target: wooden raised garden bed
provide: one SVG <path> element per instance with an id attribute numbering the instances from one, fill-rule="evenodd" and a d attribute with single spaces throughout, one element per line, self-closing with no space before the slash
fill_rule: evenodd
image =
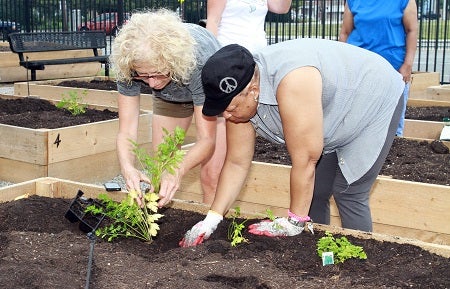
<path id="1" fill-rule="evenodd" d="M 390 202 L 391 212 L 379 212 L 380 206 L 372 204 L 376 221 L 377 231 L 370 233 L 340 228 L 337 226 L 316 224 L 316 229 L 360 237 L 360 238 L 411 244 L 421 247 L 426 250 L 450 258 L 450 248 L 449 243 L 440 242 L 435 239 L 433 243 L 408 236 L 408 231 L 412 231 L 412 235 L 416 235 L 415 225 L 421 225 L 422 229 L 426 228 L 430 231 L 435 227 L 449 230 L 444 221 L 449 217 L 448 212 L 440 216 L 442 222 L 432 224 L 437 218 L 430 217 L 431 221 L 422 219 L 418 221 L 413 215 L 421 213 L 415 209 L 422 207 L 429 211 L 433 211 L 428 202 L 421 202 L 421 206 L 417 207 L 414 201 L 402 200 L 402 194 L 395 196 L 389 191 L 389 187 L 396 187 L 398 192 L 401 185 L 393 185 L 380 180 L 373 194 L 378 194 L 381 185 L 385 195 L 382 204 Z M 259 163 L 254 163 L 252 169 L 249 182 L 234 206 L 241 206 L 241 217 L 254 218 L 265 218 L 264 211 L 268 208 L 273 209 L 276 216 L 280 207 L 283 215 L 286 208 L 281 208 L 289 198 L 285 193 L 284 181 L 286 168 L 281 166 L 276 166 Z M 102 186 L 71 181 L 62 179 L 46 177 L 32 180 L 0 188 L 0 203 L 35 195 L 52 198 L 73 199 L 79 189 L 83 191 L 86 198 L 95 198 L 101 193 L 107 193 L 114 199 L 119 201 L 124 197 L 124 192 L 106 192 Z M 195 176 L 194 180 L 185 181 L 182 190 L 176 196 L 170 207 L 205 214 L 209 207 L 195 201 L 195 197 L 199 194 L 191 189 L 199 185 L 194 181 L 199 178 Z M 394 227 L 392 224 L 398 224 L 394 231 L 383 228 Z M 436 217 L 440 212 L 439 208 L 434 207 Z M 421 235 L 437 235 L 426 231 Z M 449 237 L 449 232 L 439 234 Z M 378 214 L 391 215 L 384 218 Z M 419 201 L 419 195 L 413 199 Z M 383 219 L 387 224 L 381 225 Z M 283 178 L 270 183 L 277 178 Z M 411 210 L 416 211 L 412 215 Z M 263 192 L 264 198 L 260 197 Z M 193 171 L 192 176 L 197 173 Z M 405 221 L 408 216 L 409 220 Z"/>
<path id="2" fill-rule="evenodd" d="M 0 145 L 0 179 L 12 182 L 18 182 L 48 176 L 88 182 L 101 182 L 112 178 L 120 173 L 116 152 L 116 137 L 118 129 L 118 119 L 103 121 L 55 129 L 32 129 L 9 125 L 0 124 L 0 134 L 2 138 Z M 142 111 L 140 118 L 138 143 L 149 148 L 151 144 L 151 112 Z M 21 98 L 18 96 L 0 95 L 3 98 Z M 99 106 L 89 108 L 106 109 Z"/>
<path id="3" fill-rule="evenodd" d="M 372 189 L 370 202 L 375 233 L 386 234 L 421 240 L 430 243 L 450 245 L 450 227 L 447 222 L 450 218 L 450 186 L 429 184 L 392 179 L 388 177 L 379 176 Z M 284 215 L 289 205 L 289 180 L 290 166 L 257 162 L 253 162 L 246 184 L 238 198 L 235 205 L 240 206 L 242 210 L 254 214 L 263 214 L 268 206 L 277 215 Z M 184 178 L 181 188 L 176 194 L 176 198 L 201 202 L 202 198 L 198 174 L 198 168 L 189 172 Z M 332 203 L 331 211 L 332 225 L 341 226 L 336 205 Z"/>
<path id="4" fill-rule="evenodd" d="M 30 95 L 36 97 L 49 100 L 61 100 L 62 96 L 67 94 L 70 91 L 76 92 L 81 95 L 82 94 L 85 102 L 94 105 L 98 105 L 112 107 L 117 107 L 117 100 L 118 92 L 115 90 L 108 90 L 90 89 L 71 87 L 58 86 L 57 84 L 67 80 L 68 79 L 57 79 L 59 80 L 39 81 L 25 83 L 27 82 L 19 82 L 14 84 L 14 95 L 25 96 Z M 141 93 L 141 110 L 152 110 L 152 94 Z M 191 143 L 196 141 L 196 128 L 194 118 L 192 124 L 187 133 L 185 143 Z M 95 77 L 88 77 L 73 79 L 72 80 L 89 82 L 90 81 L 112 80 L 109 78 L 101 76 Z"/>

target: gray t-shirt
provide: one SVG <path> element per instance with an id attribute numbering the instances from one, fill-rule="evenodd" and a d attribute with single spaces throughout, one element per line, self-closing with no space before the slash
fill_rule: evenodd
<path id="1" fill-rule="evenodd" d="M 152 90 L 153 95 L 162 99 L 173 102 L 178 102 L 183 103 L 188 102 L 192 102 L 197 106 L 203 105 L 205 98 L 201 80 L 201 70 L 208 58 L 220 48 L 220 44 L 211 32 L 197 24 L 185 23 L 191 35 L 196 42 L 195 48 L 195 52 L 197 64 L 192 74 L 190 81 L 187 85 L 171 82 L 161 90 Z M 117 82 L 117 86 L 118 92 L 126 96 L 136 96 L 140 95 L 141 85 L 147 85 L 139 81 L 133 81 L 129 84 L 122 82 Z"/>
<path id="2" fill-rule="evenodd" d="M 276 97 L 277 88 L 283 78 L 291 71 L 300 67 L 309 66 L 317 68 L 320 72 L 322 77 L 322 91 L 324 147 L 323 153 L 336 152 L 339 160 L 339 165 L 348 183 L 352 183 L 360 178 L 369 170 L 376 160 L 384 144 L 392 117 L 405 85 L 400 74 L 382 57 L 367 50 L 341 42 L 321 39 L 298 39 L 275 44 L 262 49 L 254 54 L 254 58 L 260 70 L 261 75 L 260 100 L 257 113 L 251 120 L 256 132 L 263 137 L 275 143 L 284 143 L 283 129 Z"/>

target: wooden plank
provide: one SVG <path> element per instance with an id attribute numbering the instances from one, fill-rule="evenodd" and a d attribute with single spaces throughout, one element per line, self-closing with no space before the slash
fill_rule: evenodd
<path id="1" fill-rule="evenodd" d="M 47 145 L 47 140 L 48 132 L 45 130 L 39 130 L 19 127 L 10 125 L 0 124 L 0 129 L 2 141 L 0 143 L 0 158 L 6 158 L 14 160 L 29 162 L 33 164 L 44 165 L 47 163 L 48 156 Z"/>
<path id="2" fill-rule="evenodd" d="M 18 67 L 19 65 L 19 59 L 18 55 L 10 51 L 1 51 L 0 54 L 0 71 L 4 70 L 4 68 L 9 67 Z"/>
<path id="3" fill-rule="evenodd" d="M 101 63 L 80 63 L 78 64 L 72 64 L 48 66 L 43 71 L 37 71 L 37 79 L 53 79 L 78 77 L 87 76 L 94 76 L 100 73 L 102 68 Z M 27 70 L 19 65 L 19 59 L 17 54 L 8 51 L 6 52 L 0 52 L 0 82 L 8 82 L 27 81 Z M 93 52 L 85 50 L 74 50 L 74 51 L 33 53 L 35 55 L 30 55 L 30 60 L 37 58 L 44 57 L 41 59 L 62 58 L 69 56 L 74 57 L 90 56 Z M 30 73 L 28 70 L 28 78 L 31 78 Z"/>
<path id="4" fill-rule="evenodd" d="M 443 122 L 428 121 L 405 119 L 404 133 L 404 137 L 409 138 L 423 139 L 427 139 L 434 140 L 439 139 L 441 132 L 444 126 Z"/>
<path id="5" fill-rule="evenodd" d="M 60 162 L 67 160 L 78 158 L 88 155 L 92 155 L 115 150 L 116 145 L 115 140 L 115 136 L 118 130 L 118 120 L 108 120 L 89 124 L 75 126 L 64 128 L 48 130 L 48 164 Z"/>
<path id="6" fill-rule="evenodd" d="M 117 153 L 114 149 L 113 151 L 104 152 L 64 161 L 50 164 L 48 166 L 47 176 L 52 177 L 71 180 L 73 181 L 91 183 L 102 183 L 120 175 L 120 165 L 117 157 Z M 151 143 L 144 144 L 141 144 L 141 147 L 147 150 L 151 150 Z"/>
<path id="7" fill-rule="evenodd" d="M 32 179 L 34 180 L 29 180 L 25 182 L 23 182 L 0 188 L 0 203 L 12 201 L 17 198 L 22 197 L 26 197 L 31 195 L 35 195 L 36 191 L 36 179 Z"/>
<path id="8" fill-rule="evenodd" d="M 429 243 L 439 244 L 441 245 L 450 244 L 450 235 L 442 233 L 431 232 L 420 229 L 414 229 L 405 227 L 386 225 L 378 223 L 374 223 L 374 232 L 383 232 L 383 234 L 395 236 L 401 236 L 404 238 L 414 239 Z"/>
<path id="9" fill-rule="evenodd" d="M 38 70 L 36 73 L 38 80 L 43 79 L 52 79 L 87 76 L 93 76 L 99 74 L 102 69 L 101 63 L 80 63 L 78 64 L 68 64 L 52 66 L 46 66 L 45 70 Z M 8 52 L 0 52 L 0 74 L 1 78 L 0 82 L 7 82 L 26 81 L 28 73 L 28 80 L 30 77 L 30 72 L 19 65 L 19 58 L 17 54 L 8 51 Z M 92 50 L 73 50 L 71 51 L 59 51 L 47 52 L 31 53 L 28 60 L 43 59 L 63 58 L 70 57 L 83 57 L 92 55 Z"/>
<path id="10" fill-rule="evenodd" d="M 427 107 L 431 106 L 450 107 L 450 101 L 442 101 L 426 99 L 415 99 L 409 98 L 407 102 L 407 105 L 413 107 Z"/>
<path id="11" fill-rule="evenodd" d="M 440 83 L 440 74 L 437 72 L 427 72 L 413 71 L 411 77 L 411 81 L 410 92 L 412 93 L 425 91 L 429 86 L 433 86 L 441 84 Z"/>
<path id="12" fill-rule="evenodd" d="M 426 92 L 429 97 L 434 100 L 446 101 L 450 102 L 450 85 L 439 85 L 437 86 L 431 86 L 426 89 Z"/>
<path id="13" fill-rule="evenodd" d="M 101 63 L 79 63 L 75 64 L 55 65 L 51 67 L 50 66 L 44 70 L 37 71 L 37 80 L 50 79 L 58 79 L 62 77 L 77 77 L 97 75 L 101 72 Z M 0 68 L 0 82 L 7 83 L 22 81 L 27 81 L 27 72 L 25 68 L 21 67 L 7 67 L 5 68 Z M 28 73 L 28 79 L 32 79 L 30 73 Z"/>
<path id="14" fill-rule="evenodd" d="M 66 179 L 76 181 L 92 183 L 101 183 L 112 179 L 120 174 L 120 166 L 118 160 L 116 151 L 114 150 L 71 159 L 54 163 L 48 165 L 48 169 L 47 176 L 52 177 Z"/>
<path id="15" fill-rule="evenodd" d="M 38 178 L 47 176 L 48 174 L 47 170 L 49 166 L 43 165 L 34 164 L 26 162 L 14 160 L 7 158 L 0 158 L 0 179 L 6 181 L 16 183 L 30 180 Z"/>
<path id="16" fill-rule="evenodd" d="M 371 192 L 371 199 L 370 203 L 372 211 L 372 215 L 374 223 L 410 228 L 419 230 L 439 233 L 450 234 L 450 226 L 448 226 L 448 220 L 450 220 L 450 186 L 437 185 L 382 178 L 377 178 Z"/>
<path id="17" fill-rule="evenodd" d="M 41 196 L 56 198 L 73 199 L 77 194 L 79 189 L 84 192 L 83 196 L 87 198 L 98 198 L 98 195 L 102 193 L 107 193 L 113 200 L 120 201 L 126 196 L 126 192 L 121 191 L 115 192 L 107 192 L 102 185 L 98 185 L 68 180 L 56 178 L 47 177 L 45 178 L 41 178 L 36 180 L 36 189 L 35 194 Z M 0 197 L 2 190 L 0 187 Z"/>

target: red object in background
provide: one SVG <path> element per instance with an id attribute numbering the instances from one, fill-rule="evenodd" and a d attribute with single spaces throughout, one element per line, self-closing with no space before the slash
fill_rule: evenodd
<path id="1" fill-rule="evenodd" d="M 90 20 L 81 24 L 78 28 L 79 31 L 96 30 L 104 30 L 108 36 L 109 35 L 116 36 L 120 27 L 118 27 L 118 16 L 117 12 L 111 12 L 109 13 L 104 13 L 100 14 L 93 19 Z M 130 17 L 130 13 L 124 13 L 124 25 Z"/>

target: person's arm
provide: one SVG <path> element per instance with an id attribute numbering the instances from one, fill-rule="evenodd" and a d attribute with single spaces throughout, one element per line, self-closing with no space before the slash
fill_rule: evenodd
<path id="1" fill-rule="evenodd" d="M 224 165 L 221 173 L 215 198 L 210 209 L 222 215 L 225 215 L 231 207 L 241 191 L 244 184 L 253 159 L 256 133 L 251 123 L 234 123 L 230 121 L 226 121 L 227 141 L 227 152 Z"/>
<path id="2" fill-rule="evenodd" d="M 339 41 L 343 42 L 347 42 L 347 40 L 350 34 L 354 28 L 353 15 L 349 8 L 347 2 L 344 7 L 343 19 L 339 36 Z"/>
<path id="3" fill-rule="evenodd" d="M 292 0 L 268 0 L 268 10 L 273 13 L 280 14 L 284 14 L 288 12 L 291 7 Z"/>
<path id="4" fill-rule="evenodd" d="M 220 177 L 217 192 L 211 208 L 204 219 L 193 226 L 185 235 L 179 243 L 180 247 L 189 247 L 198 245 L 209 238 L 211 234 L 215 231 L 218 225 L 223 219 L 223 217 L 231 207 L 242 189 L 252 162 L 254 152 L 255 138 L 256 134 L 250 122 L 237 124 L 227 121 L 227 153 L 224 165 Z"/>
<path id="5" fill-rule="evenodd" d="M 218 32 L 218 27 L 221 20 L 222 14 L 225 8 L 227 0 L 208 0 L 207 3 L 207 19 L 206 28 L 216 36 L 217 36 Z"/>
<path id="6" fill-rule="evenodd" d="M 286 75 L 278 87 L 277 92 L 277 98 L 282 121 L 286 144 L 292 163 L 292 167 L 290 175 L 290 211 L 298 216 L 308 216 L 313 194 L 315 177 L 315 171 L 316 165 L 321 156 L 323 148 L 323 129 L 322 94 L 322 81 L 320 72 L 315 67 L 305 67 L 294 70 Z M 305 85 L 296 85 L 303 82 Z"/>
<path id="7" fill-rule="evenodd" d="M 140 96 L 125 96 L 119 93 L 118 100 L 119 124 L 119 130 L 116 141 L 117 153 L 122 174 L 124 178 L 128 191 L 135 190 L 140 192 L 140 181 L 144 181 L 150 184 L 150 180 L 139 170 L 134 167 L 135 160 L 135 156 L 133 152 L 133 146 L 131 141 L 137 142 L 137 137 L 139 120 L 140 104 Z"/>
<path id="8" fill-rule="evenodd" d="M 405 29 L 406 37 L 406 52 L 404 62 L 398 71 L 402 74 L 404 82 L 409 82 L 411 79 L 412 67 L 414 60 L 417 47 L 418 19 L 417 21 L 417 8 L 415 0 L 409 0 L 408 4 L 404 11 L 403 20 L 403 24 Z"/>
<path id="9" fill-rule="evenodd" d="M 217 117 L 207 117 L 202 114 L 202 106 L 194 106 L 194 116 L 197 134 L 195 143 L 188 151 L 179 167 L 176 171 L 175 175 L 167 174 L 164 175 L 161 181 L 161 185 L 159 194 L 160 198 L 157 204 L 161 207 L 165 205 L 172 200 L 173 196 L 180 186 L 182 177 L 190 170 L 198 165 L 207 161 L 212 155 L 214 151 L 216 139 L 217 123 Z"/>

